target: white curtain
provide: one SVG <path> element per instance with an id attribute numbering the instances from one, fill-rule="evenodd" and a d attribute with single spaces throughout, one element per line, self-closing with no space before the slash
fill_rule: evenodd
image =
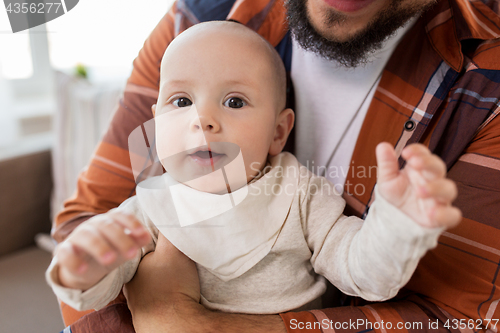
<path id="1" fill-rule="evenodd" d="M 77 178 L 79 174 L 87 165 L 97 145 L 105 131 L 118 104 L 119 97 L 123 89 L 124 80 L 95 84 L 83 79 L 58 72 L 56 72 L 57 111 L 54 117 L 55 144 L 52 157 L 53 165 L 54 192 L 52 202 L 52 214 L 53 218 L 62 208 L 64 201 L 70 197 L 75 191 Z"/>

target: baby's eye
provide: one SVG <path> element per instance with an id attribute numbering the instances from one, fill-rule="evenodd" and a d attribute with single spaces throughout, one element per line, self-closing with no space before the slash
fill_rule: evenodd
<path id="1" fill-rule="evenodd" d="M 232 108 L 241 108 L 247 105 L 242 99 L 235 97 L 231 97 L 224 102 L 224 106 Z"/>
<path id="2" fill-rule="evenodd" d="M 193 104 L 192 101 L 187 98 L 183 97 L 182 97 L 173 101 L 173 105 L 177 107 L 185 107 L 189 106 Z"/>

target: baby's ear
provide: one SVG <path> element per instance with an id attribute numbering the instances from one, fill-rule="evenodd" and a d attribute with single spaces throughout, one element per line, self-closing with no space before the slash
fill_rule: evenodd
<path id="1" fill-rule="evenodd" d="M 293 110 L 288 108 L 282 111 L 278 116 L 276 123 L 275 131 L 273 141 L 271 144 L 268 154 L 272 156 L 279 155 L 284 147 L 291 130 L 294 124 L 294 114 Z"/>
<path id="2" fill-rule="evenodd" d="M 153 104 L 151 107 L 151 108 L 153 115 L 154 116 L 155 116 L 156 110 L 156 104 Z"/>

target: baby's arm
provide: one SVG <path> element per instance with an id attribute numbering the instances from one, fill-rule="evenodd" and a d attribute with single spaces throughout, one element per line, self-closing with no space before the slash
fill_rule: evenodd
<path id="1" fill-rule="evenodd" d="M 316 272 L 324 276 L 345 293 L 362 297 L 369 300 L 378 301 L 393 297 L 409 280 L 422 256 L 430 249 L 436 246 L 438 237 L 444 228 L 456 225 L 461 217 L 460 211 L 450 205 L 456 194 L 456 189 L 453 183 L 445 178 L 445 167 L 438 157 L 433 155 L 422 145 L 411 145 L 403 151 L 403 157 L 407 159 L 407 165 L 401 172 L 397 165 L 397 159 L 392 148 L 385 143 L 377 148 L 377 159 L 379 167 L 379 182 L 376 188 L 375 198 L 365 222 L 355 217 L 348 217 L 341 215 L 344 203 L 339 204 L 339 198 L 325 193 L 332 185 L 316 177 L 311 177 L 311 182 L 321 183 L 320 191 L 310 194 L 301 206 L 305 223 L 306 238 L 313 252 L 311 261 Z"/>
<path id="2" fill-rule="evenodd" d="M 136 217 L 140 217 L 141 213 L 132 215 L 137 204 L 136 198 L 130 198 L 119 208 L 93 218 L 78 226 L 69 237 L 56 248 L 55 255 L 46 275 L 49 283 L 58 297 L 64 302 L 78 310 L 103 307 L 117 296 L 123 284 L 129 281 L 133 276 L 143 254 L 154 249 L 154 244 L 149 233 Z"/>

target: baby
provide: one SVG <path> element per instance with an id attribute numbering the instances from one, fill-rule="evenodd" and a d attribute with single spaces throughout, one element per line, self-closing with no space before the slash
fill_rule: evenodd
<path id="1" fill-rule="evenodd" d="M 281 152 L 294 123 L 294 111 L 285 108 L 285 69 L 276 51 L 257 34 L 240 24 L 229 22 L 210 22 L 196 25 L 179 35 L 167 48 L 161 66 L 160 90 L 157 105 L 152 108 L 155 115 L 155 139 L 158 156 L 167 173 L 139 183 L 136 195 L 117 208 L 83 223 L 58 247 L 47 273 L 47 280 L 61 300 L 77 310 L 102 308 L 118 295 L 123 285 L 132 279 L 142 257 L 155 248 L 160 232 L 176 247 L 196 263 L 200 280 L 201 302 L 208 308 L 231 312 L 268 314 L 297 309 L 309 309 L 321 306 L 320 297 L 326 290 L 326 279 L 346 294 L 359 296 L 372 301 L 390 299 L 407 283 L 422 256 L 437 244 L 437 239 L 445 227 L 454 226 L 460 219 L 460 211 L 450 205 L 456 194 L 455 184 L 445 178 L 445 165 L 421 145 L 408 146 L 402 153 L 407 162 L 403 170 L 399 170 L 395 152 L 388 143 L 377 146 L 378 184 L 375 191 L 376 197 L 365 220 L 342 215 L 345 203 L 327 180 L 311 173 L 290 154 Z"/>

